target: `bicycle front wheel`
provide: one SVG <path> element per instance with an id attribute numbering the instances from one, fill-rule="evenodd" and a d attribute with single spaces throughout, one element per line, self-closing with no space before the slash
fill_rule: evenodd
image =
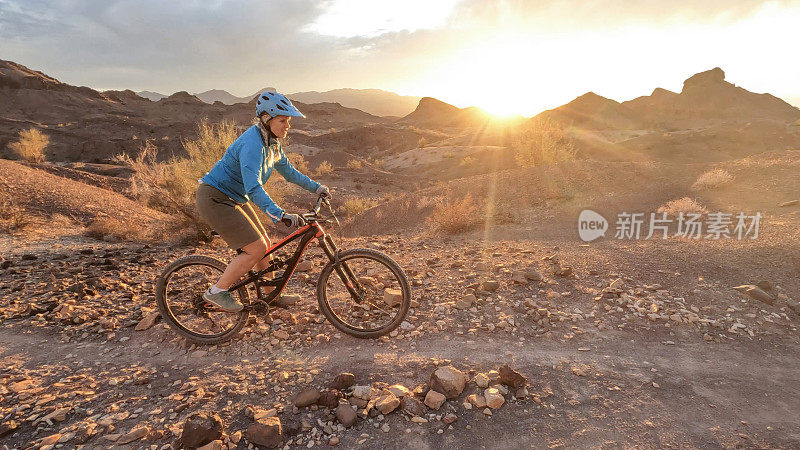
<path id="1" fill-rule="evenodd" d="M 323 269 L 317 283 L 317 293 L 320 310 L 333 326 L 347 334 L 360 338 L 373 338 L 385 335 L 401 324 L 409 310 L 411 299 L 411 290 L 405 274 L 398 264 L 387 255 L 370 249 L 354 249 L 340 252 L 338 265 L 330 261 Z"/>
<path id="2" fill-rule="evenodd" d="M 246 323 L 249 313 L 247 308 L 239 312 L 227 312 L 207 303 L 202 297 L 205 290 L 216 282 L 226 267 L 225 263 L 211 257 L 199 255 L 193 255 L 180 258 L 169 265 L 162 273 L 158 280 L 156 288 L 156 300 L 161 316 L 170 327 L 189 340 L 201 344 L 215 344 L 229 340 L 235 336 Z M 231 294 L 246 306 L 249 302 L 246 287 L 242 287 Z"/>

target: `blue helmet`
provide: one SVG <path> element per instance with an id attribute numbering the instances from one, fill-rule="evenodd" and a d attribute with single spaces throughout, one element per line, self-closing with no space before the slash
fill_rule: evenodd
<path id="1" fill-rule="evenodd" d="M 285 116 L 291 116 L 305 118 L 305 117 L 284 95 L 270 91 L 264 91 L 258 96 L 256 104 L 257 116 L 261 116 L 263 113 L 267 113 L 273 118 L 280 115 Z"/>

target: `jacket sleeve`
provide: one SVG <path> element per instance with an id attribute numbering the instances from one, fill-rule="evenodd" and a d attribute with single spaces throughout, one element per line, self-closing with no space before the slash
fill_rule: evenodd
<path id="1" fill-rule="evenodd" d="M 302 173 L 295 168 L 293 166 L 281 148 L 280 152 L 280 156 L 274 167 L 286 180 L 299 186 L 311 192 L 315 192 L 322 184 L 312 180 L 307 176 Z"/>
<path id="2" fill-rule="evenodd" d="M 263 188 L 261 184 L 261 171 L 263 164 L 263 155 L 261 147 L 252 145 L 244 145 L 240 153 L 240 166 L 243 184 L 248 197 L 255 204 L 270 217 L 273 223 L 277 223 L 282 217 L 284 212 L 270 197 Z"/>

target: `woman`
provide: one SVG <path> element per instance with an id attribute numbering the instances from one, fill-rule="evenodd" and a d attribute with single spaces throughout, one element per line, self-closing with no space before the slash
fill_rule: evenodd
<path id="1" fill-rule="evenodd" d="M 232 249 L 241 249 L 242 253 L 233 258 L 215 285 L 211 286 L 203 295 L 203 299 L 228 312 L 240 311 L 244 306 L 227 290 L 248 271 L 255 266 L 261 271 L 269 264 L 264 256 L 271 243 L 266 232 L 248 201 L 252 201 L 276 223 L 280 221 L 290 227 L 299 227 L 303 219 L 297 214 L 287 213 L 272 200 L 262 187 L 267 182 L 274 168 L 287 180 L 315 193 L 330 196 L 328 188 L 311 179 L 294 168 L 284 153 L 277 138 L 285 138 L 289 130 L 291 117 L 306 117 L 284 96 L 275 92 L 265 91 L 257 98 L 256 107 L 258 123 L 249 128 L 230 145 L 223 156 L 201 180 L 197 193 L 197 207 L 199 213 L 226 242 Z"/>

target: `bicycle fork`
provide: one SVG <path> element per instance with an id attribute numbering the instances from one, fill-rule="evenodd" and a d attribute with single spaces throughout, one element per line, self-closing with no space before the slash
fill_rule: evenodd
<path id="1" fill-rule="evenodd" d="M 334 269 L 341 280 L 344 284 L 353 299 L 358 303 L 362 303 L 362 298 L 360 294 L 364 290 L 348 265 L 340 260 L 339 251 L 332 239 L 327 234 L 319 238 L 320 245 L 326 254 L 333 263 Z"/>

